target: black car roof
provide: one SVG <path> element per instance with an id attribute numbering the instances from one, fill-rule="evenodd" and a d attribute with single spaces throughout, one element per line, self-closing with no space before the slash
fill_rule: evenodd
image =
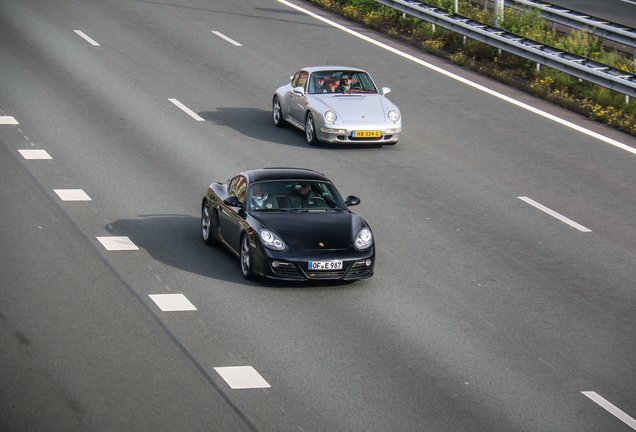
<path id="1" fill-rule="evenodd" d="M 241 173 L 245 175 L 249 182 L 253 182 L 279 180 L 311 180 L 331 182 L 328 178 L 321 173 L 313 170 L 300 168 L 262 168 L 260 169 L 249 170 Z"/>

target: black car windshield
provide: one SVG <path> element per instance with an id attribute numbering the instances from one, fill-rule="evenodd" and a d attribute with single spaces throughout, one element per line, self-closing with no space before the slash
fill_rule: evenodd
<path id="1" fill-rule="evenodd" d="M 311 75 L 308 86 L 308 93 L 312 94 L 333 93 L 377 93 L 377 90 L 370 77 L 366 72 L 354 71 L 342 71 L 326 71 L 316 72 Z"/>
<path id="2" fill-rule="evenodd" d="M 254 183 L 248 189 L 247 209 L 251 211 L 284 211 L 315 210 L 326 211 L 335 210 L 339 211 L 347 209 L 342 197 L 331 183 L 318 181 L 292 180 L 284 181 L 270 181 Z"/>

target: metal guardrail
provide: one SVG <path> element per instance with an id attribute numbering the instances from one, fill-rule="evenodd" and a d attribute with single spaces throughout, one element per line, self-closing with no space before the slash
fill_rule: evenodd
<path id="1" fill-rule="evenodd" d="M 439 26 L 519 56 L 596 84 L 616 91 L 631 97 L 636 97 L 636 75 L 586 58 L 506 31 L 502 29 L 456 14 L 447 11 L 438 7 L 416 0 L 374 0 L 377 2 L 432 23 Z"/>
<path id="2" fill-rule="evenodd" d="M 538 9 L 543 17 L 553 22 L 581 30 L 585 30 L 592 34 L 617 43 L 634 48 L 636 48 L 636 29 L 587 14 L 559 6 L 550 4 L 539 0 L 506 0 L 505 5 L 512 7 L 517 7 L 517 5 Z"/>

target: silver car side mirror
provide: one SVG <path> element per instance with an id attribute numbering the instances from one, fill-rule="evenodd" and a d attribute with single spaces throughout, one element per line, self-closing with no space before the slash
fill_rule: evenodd
<path id="1" fill-rule="evenodd" d="M 385 95 L 391 92 L 391 89 L 388 87 L 383 87 L 382 90 L 382 95 Z"/>

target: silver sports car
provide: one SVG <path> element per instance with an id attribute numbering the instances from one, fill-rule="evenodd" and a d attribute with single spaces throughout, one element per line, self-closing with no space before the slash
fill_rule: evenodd
<path id="1" fill-rule="evenodd" d="M 400 110 L 384 96 L 391 91 L 388 87 L 383 87 L 380 94 L 370 75 L 365 71 L 359 68 L 336 66 L 305 67 L 290 78 L 290 83 L 277 89 L 273 97 L 273 112 L 274 124 L 279 127 L 289 123 L 303 130 L 309 145 L 316 145 L 320 141 L 330 143 L 353 144 L 394 144 L 398 141 L 402 126 Z"/>

